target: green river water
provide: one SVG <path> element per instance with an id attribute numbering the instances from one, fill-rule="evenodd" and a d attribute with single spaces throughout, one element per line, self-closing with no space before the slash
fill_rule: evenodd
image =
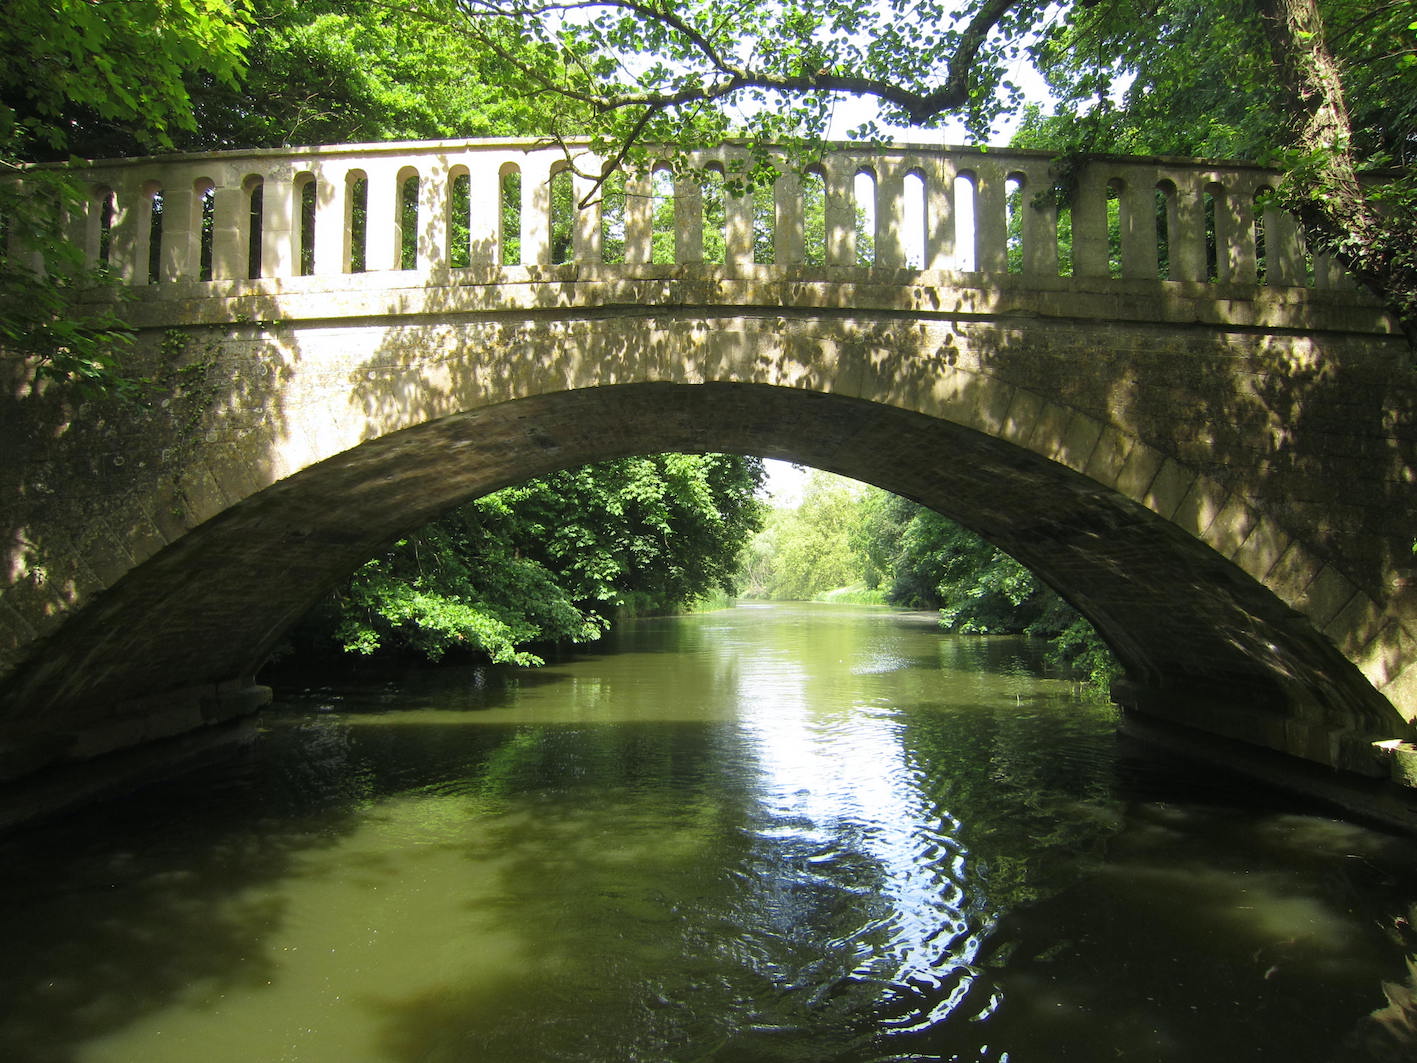
<path id="1" fill-rule="evenodd" d="M 1029 642 L 942 635 L 929 615 L 845 607 L 743 606 L 723 612 L 627 624 L 613 641 L 537 671 L 453 667 L 284 688 L 253 749 L 235 761 L 0 842 L 0 1059 L 8 1063 L 263 1063 L 267 1061 L 801 1063 L 864 1061 L 1345 1061 L 1417 1059 L 1386 996 L 1413 990 L 1417 844 L 1121 743 L 1113 708 L 1079 699 L 1070 683 L 1044 677 Z"/>

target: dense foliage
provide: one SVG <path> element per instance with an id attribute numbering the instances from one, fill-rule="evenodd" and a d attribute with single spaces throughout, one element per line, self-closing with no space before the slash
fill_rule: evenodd
<path id="1" fill-rule="evenodd" d="M 763 528 L 750 544 L 745 561 L 742 583 L 745 595 L 776 600 L 813 600 L 824 593 L 861 582 L 861 566 L 851 538 L 860 521 L 861 485 L 821 471 L 811 472 L 800 505 L 775 508 L 768 513 Z"/>
<path id="2" fill-rule="evenodd" d="M 742 547 L 760 524 L 762 504 L 754 498 L 763 476 L 761 460 L 723 455 L 697 456 L 674 454 L 606 461 L 536 479 L 464 505 L 399 540 L 363 566 L 307 619 L 295 639 L 300 648 L 337 647 L 365 655 L 379 651 L 410 652 L 436 661 L 449 651 L 480 653 L 500 662 L 541 663 L 529 647 L 560 642 L 583 642 L 602 634 L 616 615 L 662 612 L 681 608 L 717 590 L 732 593 Z"/>
<path id="3" fill-rule="evenodd" d="M 143 3 L 97 4 L 82 0 L 10 0 L 0 21 L 0 172 L 16 172 L 25 163 L 90 150 L 119 130 L 125 145 L 148 150 L 172 147 L 175 136 L 196 126 L 187 80 L 200 76 L 216 84 L 235 85 L 243 69 L 249 13 L 244 0 L 147 0 Z M 0 302 L 0 342 L 7 350 L 33 358 L 40 375 L 85 387 L 110 387 L 123 380 L 119 364 L 131 337 L 118 314 L 81 315 L 75 308 L 77 293 L 102 281 L 65 238 L 56 206 L 76 197 L 76 189 L 58 173 L 31 173 L 23 183 L 0 181 L 0 252 Z M 36 269 L 35 254 L 45 263 Z"/>
<path id="4" fill-rule="evenodd" d="M 876 601 L 914 609 L 938 609 L 946 630 L 976 634 L 1026 634 L 1048 639 L 1052 661 L 1102 687 L 1119 672 L 1117 663 L 1085 619 L 1026 568 L 961 525 L 907 499 L 818 471 L 809 475 L 799 507 L 775 509 L 749 548 L 743 583 L 746 595 L 779 600 Z"/>

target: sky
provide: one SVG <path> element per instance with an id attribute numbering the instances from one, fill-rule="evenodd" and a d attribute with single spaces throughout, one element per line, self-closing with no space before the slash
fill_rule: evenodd
<path id="1" fill-rule="evenodd" d="M 794 508 L 800 504 L 808 472 L 805 467 L 773 459 L 765 459 L 767 474 L 763 492 L 773 505 L 780 508 Z"/>

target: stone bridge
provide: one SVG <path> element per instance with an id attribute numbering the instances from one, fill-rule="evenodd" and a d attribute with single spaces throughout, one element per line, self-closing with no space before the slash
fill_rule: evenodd
<path id="1" fill-rule="evenodd" d="M 1115 692 L 1133 726 L 1272 773 L 1299 775 L 1411 811 L 1417 707 L 1417 598 L 1409 588 L 1417 481 L 1411 355 L 1393 322 L 1330 263 L 1307 255 L 1294 223 L 1265 204 L 1276 175 L 1259 167 L 1170 159 L 1092 159 L 1061 209 L 1046 156 L 1008 151 L 840 149 L 738 197 L 745 152 L 733 146 L 697 156 L 693 172 L 661 166 L 589 195 L 598 160 L 522 141 L 471 141 L 342 146 L 128 160 L 75 167 L 89 197 L 65 222 L 90 259 L 121 282 L 90 294 L 95 306 L 116 302 L 139 330 L 133 362 L 150 381 L 140 399 L 75 402 L 14 357 L 0 359 L 3 543 L 0 601 L 0 776 L 73 794 L 126 757 L 140 767 L 221 738 L 265 700 L 253 676 L 289 624 L 384 542 L 467 498 L 555 469 L 635 452 L 725 450 L 799 461 L 877 484 L 955 517 L 1034 569 L 1095 624 L 1127 669 Z"/>

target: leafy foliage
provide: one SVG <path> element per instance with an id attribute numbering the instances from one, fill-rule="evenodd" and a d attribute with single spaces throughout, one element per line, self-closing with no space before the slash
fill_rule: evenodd
<path id="1" fill-rule="evenodd" d="M 854 544 L 854 529 L 859 523 L 858 512 L 864 487 L 816 469 L 809 476 L 801 504 L 797 508 L 772 510 L 764 528 L 751 544 L 744 580 L 749 595 L 776 600 L 813 600 L 827 593 L 861 581 L 861 567 Z"/>
<path id="2" fill-rule="evenodd" d="M 556 0 L 459 0 L 457 17 L 451 19 L 441 0 L 425 0 L 416 10 L 482 43 L 502 59 L 508 85 L 526 94 L 555 93 L 585 106 L 596 121 L 595 131 L 619 146 L 643 139 L 662 143 L 713 142 L 745 128 L 759 137 L 779 141 L 823 136 L 835 94 L 871 94 L 883 100 L 885 122 L 927 126 L 946 113 L 962 109 L 981 136 L 993 117 L 1019 97 L 1004 73 L 1025 34 L 1050 8 L 1044 0 L 974 0 L 958 4 L 919 0 L 875 8 L 844 2 L 797 2 L 726 7 L 703 0 L 670 4 L 649 0 L 607 0 L 567 5 Z M 872 121 L 857 134 L 874 136 L 881 128 Z"/>
<path id="3" fill-rule="evenodd" d="M 176 134 L 196 128 L 186 78 L 198 73 L 217 83 L 233 84 L 243 68 L 249 13 L 245 0 L 149 0 L 143 3 L 100 4 L 79 0 L 11 0 L 0 29 L 0 171 L 18 172 L 27 161 L 66 158 L 71 151 L 99 151 L 114 141 L 145 150 L 172 147 Z M 79 305 L 78 294 L 105 281 L 101 274 L 88 268 L 81 251 L 69 243 L 61 221 L 80 195 L 77 184 L 58 171 L 30 170 L 23 179 L 0 182 L 0 247 L 10 251 L 0 262 L 0 342 L 7 351 L 33 358 L 39 377 L 73 384 L 79 392 L 120 391 L 133 387 L 120 366 L 132 336 L 115 308 L 93 311 Z"/>
<path id="4" fill-rule="evenodd" d="M 1090 152 L 1246 157 L 1278 165 L 1289 173 L 1278 193 L 1279 202 L 1302 220 L 1311 249 L 1334 255 L 1390 307 L 1417 343 L 1417 124 L 1417 8 L 1413 0 L 1250 0 L 1242 5 L 1215 0 L 1163 0 L 1147 5 L 1101 0 L 1071 8 L 1067 18 L 1051 27 L 1034 49 L 1037 64 L 1062 102 L 1055 115 L 1033 114 L 1015 143 L 1075 157 Z M 1360 180 L 1362 170 L 1380 173 L 1380 181 Z"/>
<path id="5" fill-rule="evenodd" d="M 915 609 L 940 609 L 941 623 L 947 630 L 971 634 L 1025 634 L 1050 640 L 1049 656 L 1058 666 L 1083 676 L 1101 690 L 1120 672 L 1118 664 L 1087 621 L 1029 570 L 964 527 L 935 512 L 899 496 L 816 471 L 808 480 L 800 508 L 775 511 L 751 546 L 747 582 L 749 594 L 773 599 L 845 601 L 874 600 Z"/>
<path id="6" fill-rule="evenodd" d="M 409 11 L 381 0 L 249 0 L 254 15 L 244 74 L 239 83 L 199 73 L 188 79 L 196 125 L 179 143 L 188 149 L 536 134 L 550 133 L 553 114 L 569 115 L 574 109 L 569 100 L 550 108 L 506 90 L 495 54 L 466 36 L 447 32 L 441 18 L 412 18 Z"/>
<path id="7" fill-rule="evenodd" d="M 17 235 L 16 249 L 0 262 L 0 348 L 31 359 L 38 379 L 69 383 L 82 398 L 100 392 L 130 395 L 137 384 L 122 371 L 122 355 L 132 343 L 132 333 L 116 307 L 80 311 L 77 307 L 80 293 L 106 283 L 105 274 L 86 265 L 82 249 L 72 244 L 59 222 L 65 212 L 60 206 L 75 203 L 76 189 L 67 177 L 55 171 L 38 171 L 28 176 L 23 188 L 0 182 L 0 215 Z"/>
<path id="8" fill-rule="evenodd" d="M 403 138 L 547 133 L 548 109 L 500 90 L 489 51 L 426 20 L 412 19 L 379 0 L 157 0 L 105 4 L 82 0 L 12 0 L 0 31 L 0 170 L 25 171 L 24 180 L 0 182 L 0 241 L 21 249 L 0 263 L 0 341 L 8 351 L 32 357 L 42 378 L 73 385 L 78 391 L 132 392 L 137 385 L 121 369 L 131 338 L 118 305 L 96 310 L 78 297 L 106 281 L 65 238 L 59 204 L 79 202 L 80 190 L 60 173 L 27 166 L 39 161 L 141 154 L 165 149 L 205 149 Z"/>
<path id="9" fill-rule="evenodd" d="M 670 454 L 604 462 L 532 480 L 460 507 L 404 538 L 370 561 L 308 618 L 297 642 L 339 645 L 349 652 L 404 651 L 435 660 L 452 650 L 485 654 L 496 662 L 541 664 L 529 646 L 559 642 L 584 642 L 602 634 L 616 615 L 674 610 L 718 589 L 732 591 L 740 551 L 761 520 L 761 504 L 754 497 L 763 475 L 759 458 Z"/>
<path id="10" fill-rule="evenodd" d="M 94 3 L 89 0 L 9 0 L 0 33 L 0 154 L 10 161 L 90 149 L 103 143 L 115 129 L 147 148 L 169 148 L 177 131 L 195 129 L 197 124 L 187 80 L 197 74 L 233 86 L 243 70 L 251 16 L 248 0 L 145 0 L 141 3 Z"/>

